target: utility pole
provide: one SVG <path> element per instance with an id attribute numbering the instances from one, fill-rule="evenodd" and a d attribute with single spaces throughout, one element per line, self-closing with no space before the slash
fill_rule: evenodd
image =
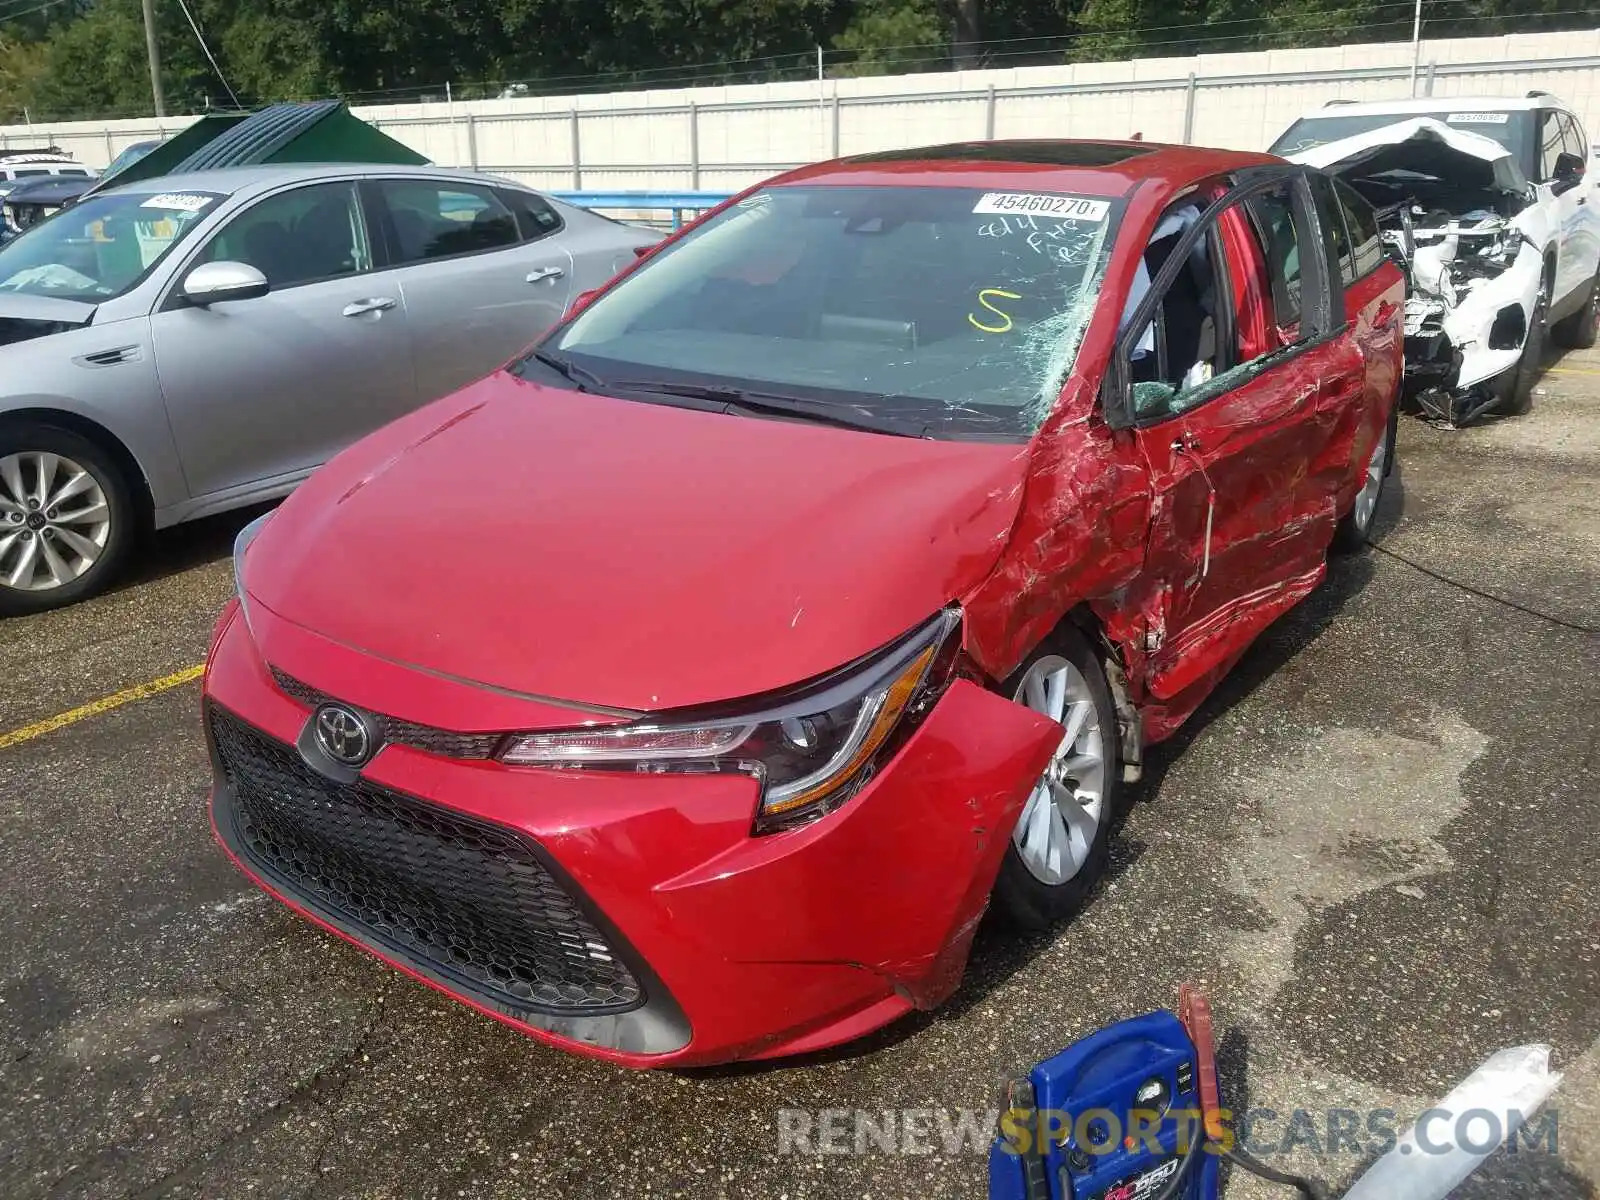
<path id="1" fill-rule="evenodd" d="M 160 62 L 154 13 L 154 0 L 142 0 L 142 7 L 152 93 L 156 118 L 165 117 L 165 111 L 160 69 Z"/>
<path id="2" fill-rule="evenodd" d="M 1413 33 L 1412 44 L 1413 53 L 1410 77 L 1410 91 L 1412 98 L 1416 98 L 1418 70 L 1420 61 L 1420 34 L 1422 22 L 1422 0 L 1415 0 Z"/>

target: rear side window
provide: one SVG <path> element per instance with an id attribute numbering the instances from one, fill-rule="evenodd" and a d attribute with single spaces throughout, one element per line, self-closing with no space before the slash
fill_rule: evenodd
<path id="1" fill-rule="evenodd" d="M 1352 246 L 1355 277 L 1360 279 L 1380 265 L 1384 257 L 1381 235 L 1374 209 L 1354 188 L 1341 180 L 1335 180 L 1334 185 L 1345 219 Z"/>
<path id="2" fill-rule="evenodd" d="M 1575 118 L 1563 114 L 1562 119 L 1564 130 L 1563 148 L 1564 152 L 1574 155 L 1581 161 L 1587 161 L 1588 151 L 1585 145 L 1582 131 Z"/>
<path id="3" fill-rule="evenodd" d="M 74 168 L 61 168 L 58 173 L 65 176 L 87 177 L 88 173 L 86 170 Z"/>
<path id="4" fill-rule="evenodd" d="M 555 209 L 541 197 L 531 193 L 516 191 L 499 193 L 515 215 L 521 241 L 528 242 L 538 240 L 560 230 L 563 225 L 562 219 Z"/>
<path id="5" fill-rule="evenodd" d="M 1326 177 L 1314 177 L 1312 183 L 1317 203 L 1319 219 L 1326 229 L 1330 238 L 1343 282 L 1347 285 L 1356 278 L 1355 268 L 1345 217 L 1340 203 L 1333 191 L 1332 180 Z"/>
<path id="6" fill-rule="evenodd" d="M 394 241 L 392 265 L 401 266 L 515 246 L 521 240 L 515 215 L 493 189 L 449 182 L 425 180 L 384 180 L 377 185 L 389 217 Z"/>
<path id="7" fill-rule="evenodd" d="M 49 169 L 19 169 L 14 172 L 13 178 L 40 177 L 50 175 Z"/>

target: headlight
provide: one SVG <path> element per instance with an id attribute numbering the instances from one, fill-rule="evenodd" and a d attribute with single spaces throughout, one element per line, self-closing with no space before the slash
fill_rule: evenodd
<path id="1" fill-rule="evenodd" d="M 949 609 L 882 651 L 753 710 L 736 713 L 684 714 L 682 719 L 616 727 L 534 733 L 511 738 L 501 758 L 511 764 L 596 768 L 657 773 L 738 771 L 754 775 L 763 785 L 756 829 L 761 832 L 791 827 L 833 811 L 857 792 L 949 682 L 958 649 L 958 614 Z"/>

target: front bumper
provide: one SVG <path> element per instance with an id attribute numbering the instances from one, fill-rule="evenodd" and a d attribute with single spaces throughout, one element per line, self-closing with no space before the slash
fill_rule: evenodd
<path id="1" fill-rule="evenodd" d="M 691 1065 L 801 1053 L 855 1038 L 914 1008 L 932 1008 L 955 990 L 1017 813 L 1060 733 L 1051 723 L 966 681 L 954 683 L 879 776 L 840 810 L 800 829 L 756 838 L 751 832 L 757 785 L 744 775 L 681 776 L 547 770 L 447 757 L 405 744 L 387 744 L 348 785 L 312 773 L 294 749 L 312 710 L 279 687 L 232 604 L 219 625 L 206 677 L 207 730 L 214 756 L 213 821 L 220 842 L 245 873 L 290 907 L 412 976 L 542 1040 L 630 1066 Z M 326 690 L 353 669 L 346 650 L 329 646 L 325 673 L 302 655 L 291 673 L 313 689 Z"/>

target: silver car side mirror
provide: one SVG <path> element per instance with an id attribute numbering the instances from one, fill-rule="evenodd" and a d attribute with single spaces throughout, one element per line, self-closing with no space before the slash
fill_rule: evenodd
<path id="1" fill-rule="evenodd" d="M 217 261 L 199 265 L 183 279 L 181 290 L 188 303 L 202 307 L 218 302 L 254 299 L 265 295 L 271 290 L 267 278 L 255 267 L 235 261 Z"/>

